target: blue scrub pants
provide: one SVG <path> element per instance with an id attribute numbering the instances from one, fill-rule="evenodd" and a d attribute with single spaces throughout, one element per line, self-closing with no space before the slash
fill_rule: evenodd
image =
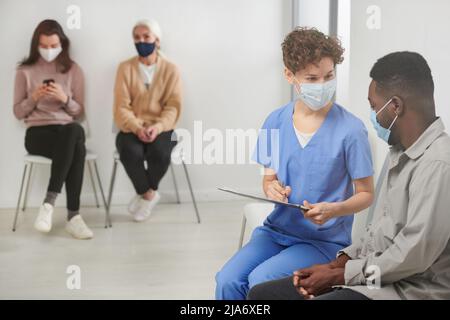
<path id="1" fill-rule="evenodd" d="M 257 228 L 253 233 L 250 241 L 230 259 L 216 275 L 216 299 L 225 300 L 245 300 L 248 292 L 253 286 L 267 281 L 274 280 L 289 276 L 296 270 L 309 267 L 315 264 L 322 264 L 330 262 L 336 256 L 330 257 L 325 254 L 315 246 L 305 241 L 298 239 L 298 241 L 290 240 L 291 243 L 287 243 L 285 238 L 279 240 L 280 234 L 263 231 Z"/>

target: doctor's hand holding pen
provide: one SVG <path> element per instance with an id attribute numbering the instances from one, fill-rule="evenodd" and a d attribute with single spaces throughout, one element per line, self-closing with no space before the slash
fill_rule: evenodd
<path id="1" fill-rule="evenodd" d="M 265 176 L 264 179 L 263 186 L 264 192 L 268 199 L 279 201 L 285 202 L 288 202 L 288 198 L 291 193 L 291 187 L 287 186 L 285 186 L 276 179 L 276 176 Z"/>

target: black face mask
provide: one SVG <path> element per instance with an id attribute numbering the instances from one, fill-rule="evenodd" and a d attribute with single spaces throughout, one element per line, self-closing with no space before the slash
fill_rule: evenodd
<path id="1" fill-rule="evenodd" d="M 147 57 L 153 53 L 156 47 L 156 43 L 155 42 L 151 43 L 143 42 L 136 42 L 135 45 L 137 51 L 140 57 Z"/>

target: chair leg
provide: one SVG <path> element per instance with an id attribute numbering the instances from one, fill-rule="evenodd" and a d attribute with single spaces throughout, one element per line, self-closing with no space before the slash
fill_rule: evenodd
<path id="1" fill-rule="evenodd" d="M 28 164 L 26 163 L 24 167 L 21 184 L 20 188 L 19 195 L 16 208 L 14 220 L 12 230 L 14 233 L 16 229 L 17 220 L 21 201 L 23 191 L 24 183 L 26 175 Z"/>
<path id="2" fill-rule="evenodd" d="M 24 200 L 23 204 L 22 211 L 25 211 L 27 206 L 28 195 L 30 186 L 30 183 L 33 166 L 33 163 L 30 163 L 27 177 L 27 181 L 25 187 L 25 191 Z"/>
<path id="3" fill-rule="evenodd" d="M 195 198 L 192 187 L 188 172 L 187 167 L 184 160 L 182 158 L 182 163 L 185 173 L 189 188 L 195 211 L 196 212 L 197 220 L 198 223 L 201 223 L 201 221 Z"/>
<path id="4" fill-rule="evenodd" d="M 170 166 L 173 182 L 176 194 L 177 203 L 180 204 L 180 201 L 179 192 L 176 179 L 172 163 L 170 163 Z"/>
<path id="5" fill-rule="evenodd" d="M 102 197 L 103 204 L 105 209 L 107 225 L 105 222 L 105 226 L 112 226 L 111 224 L 111 220 L 109 214 L 108 207 L 105 196 L 99 173 L 97 164 L 96 160 L 93 161 L 94 165 L 95 173 L 97 177 L 98 185 L 99 185 L 100 193 Z"/>
<path id="6" fill-rule="evenodd" d="M 245 215 L 244 213 L 243 218 L 240 237 L 239 243 L 238 250 L 242 248 L 243 244 L 244 236 L 245 235 L 246 223 L 247 220 Z"/>
<path id="7" fill-rule="evenodd" d="M 117 163 L 118 160 L 114 160 L 113 168 L 111 177 L 108 195 L 107 208 L 107 217 L 110 217 L 110 212 L 112 196 L 114 187 L 115 177 L 116 177 Z M 112 227 L 111 220 L 110 218 L 109 221 L 109 226 Z"/>
<path id="8" fill-rule="evenodd" d="M 94 193 L 95 200 L 96 202 L 96 207 L 99 208 L 100 206 L 98 198 L 97 190 L 95 181 L 93 175 L 91 165 L 91 161 L 87 161 L 87 163 L 90 179 L 91 183 Z"/>

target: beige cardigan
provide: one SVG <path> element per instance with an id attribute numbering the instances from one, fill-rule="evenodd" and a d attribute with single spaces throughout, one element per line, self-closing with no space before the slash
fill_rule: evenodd
<path id="1" fill-rule="evenodd" d="M 140 74 L 138 57 L 134 57 L 121 63 L 118 68 L 114 91 L 114 119 L 117 126 L 122 132 L 130 132 L 137 133 L 138 129 L 152 125 L 155 125 L 158 129 L 159 133 L 173 129 L 179 118 L 181 107 L 181 82 L 179 72 L 176 66 L 161 56 L 158 56 L 155 75 L 149 88 L 147 89 Z"/>

